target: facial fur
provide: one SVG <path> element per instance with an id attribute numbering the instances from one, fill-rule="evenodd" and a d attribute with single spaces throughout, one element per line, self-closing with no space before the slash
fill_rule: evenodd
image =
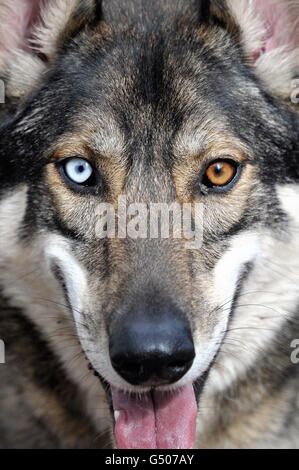
<path id="1" fill-rule="evenodd" d="M 69 365 L 73 352 L 60 352 L 64 369 L 88 396 L 87 409 L 99 395 L 104 400 L 104 393 L 97 388 L 97 379 L 90 374 L 88 385 L 80 383 L 88 362 L 107 385 L 131 392 L 145 392 L 149 387 L 129 384 L 114 370 L 109 353 L 109 339 L 118 324 L 134 312 L 148 309 L 157 312 L 167 304 L 178 310 L 190 326 L 196 355 L 190 370 L 177 382 L 159 387 L 168 391 L 192 383 L 200 396 L 198 409 L 254 367 L 259 349 L 271 344 L 278 328 L 295 315 L 299 299 L 296 277 L 298 270 L 297 216 L 290 209 L 289 201 L 298 201 L 298 115 L 286 94 L 282 97 L 274 83 L 270 88 L 266 68 L 250 59 L 247 37 L 234 14 L 234 1 L 230 9 L 221 2 L 212 2 L 212 15 L 206 19 L 197 2 L 175 2 L 179 7 L 174 11 L 173 2 L 155 2 L 149 12 L 144 2 L 125 2 L 125 15 L 118 15 L 118 2 L 103 2 L 101 11 L 92 9 L 92 2 L 68 2 L 67 22 L 61 22 L 51 49 L 42 49 L 47 59 L 31 58 L 40 68 L 37 79 L 28 78 L 28 90 L 16 87 L 11 64 L 4 67 L 7 89 L 19 90 L 9 96 L 0 129 L 0 167 L 1 189 L 0 231 L 3 242 L 0 254 L 2 292 L 39 327 L 53 348 L 58 348 L 64 333 L 52 339 L 59 319 L 71 344 L 73 334 L 78 367 Z M 185 249 L 186 239 L 162 239 L 98 238 L 96 231 L 98 205 L 105 202 L 117 209 L 118 197 L 126 194 L 127 203 L 203 204 L 203 240 L 200 249 Z M 209 164 L 222 156 L 233 160 L 241 168 L 238 180 L 226 191 L 205 191 L 200 182 L 200 176 Z M 77 191 L 62 178 L 59 168 L 71 156 L 89 160 L 102 182 L 95 190 Z M 197 446 L 203 445 L 204 425 L 209 429 L 209 414 L 198 423 Z M 78 8 L 86 14 L 85 24 L 77 23 Z M 295 77 L 296 65 L 284 72 Z M 96 415 L 96 425 L 103 430 L 105 426 Z M 248 332 L 245 346 L 241 331 L 246 328 Z M 266 330 L 257 339 L 253 329 Z M 277 301 L 279 305 L 275 321 L 272 314 Z M 26 273 L 38 269 L 39 277 Z M 279 265 L 278 273 L 272 268 L 276 261 Z M 2 60 L 10 64 L 7 53 Z M 109 417 L 107 401 L 105 415 Z M 283 274 L 289 269 L 289 278 Z"/>

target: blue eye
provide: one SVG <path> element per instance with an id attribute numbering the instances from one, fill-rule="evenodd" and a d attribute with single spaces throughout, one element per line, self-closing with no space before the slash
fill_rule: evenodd
<path id="1" fill-rule="evenodd" d="M 93 168 L 88 161 L 77 157 L 73 157 L 66 160 L 64 167 L 65 173 L 69 179 L 75 183 L 80 184 L 84 184 L 90 179 L 94 172 Z"/>

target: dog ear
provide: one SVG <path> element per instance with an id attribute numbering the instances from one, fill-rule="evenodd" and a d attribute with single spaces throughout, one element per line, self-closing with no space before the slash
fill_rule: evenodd
<path id="1" fill-rule="evenodd" d="M 255 72 L 262 81 L 267 89 L 273 94 L 285 100 L 290 100 L 292 93 L 293 81 L 299 72 L 299 0 L 227 0 L 230 9 L 240 29 L 242 43 L 249 60 L 255 68 Z"/>
<path id="2" fill-rule="evenodd" d="M 31 91 L 40 78 L 54 60 L 65 40 L 79 30 L 82 25 L 92 14 L 96 6 L 96 0 L 0 0 L 0 75 L 5 81 L 6 94 L 7 98 L 21 98 Z"/>
<path id="3" fill-rule="evenodd" d="M 254 71 L 271 93 L 285 100 L 289 100 L 292 94 L 294 80 L 299 73 L 299 0 L 202 0 L 200 10 L 200 20 L 222 26 L 241 43 L 250 64 L 254 67 Z"/>

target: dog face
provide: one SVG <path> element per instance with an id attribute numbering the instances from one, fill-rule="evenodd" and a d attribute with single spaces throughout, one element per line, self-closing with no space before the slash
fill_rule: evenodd
<path id="1" fill-rule="evenodd" d="M 3 189 L 25 187 L 25 210 L 19 228 L 18 244 L 33 252 L 38 250 L 45 266 L 45 276 L 56 293 L 57 301 L 65 305 L 63 316 L 73 315 L 79 340 L 91 366 L 110 387 L 116 420 L 116 438 L 120 447 L 136 446 L 185 447 L 193 446 L 197 396 L 225 337 L 234 305 L 250 272 L 260 258 L 264 248 L 261 234 L 269 227 L 278 232 L 287 222 L 277 194 L 277 186 L 298 179 L 298 170 L 295 160 L 295 149 L 298 138 L 295 113 L 269 92 L 266 75 L 261 80 L 254 67 L 256 45 L 242 47 L 240 25 L 228 7 L 214 2 L 209 13 L 192 1 L 186 8 L 184 1 L 176 11 L 170 1 L 163 8 L 157 3 L 150 12 L 142 5 L 143 16 L 134 2 L 128 2 L 124 21 L 113 2 L 95 11 L 91 2 L 66 2 L 71 19 L 57 31 L 56 47 L 34 59 L 37 78 L 29 91 L 15 86 L 14 70 L 6 66 L 7 86 L 11 92 L 1 130 L 1 170 Z M 151 211 L 158 204 L 177 209 L 182 221 L 184 204 L 190 208 L 191 226 L 201 233 L 200 246 L 191 245 L 186 232 L 177 237 L 171 229 L 168 237 L 151 231 Z M 173 437 L 168 431 L 172 407 L 180 411 L 180 426 L 185 415 L 187 431 L 179 438 L 179 423 L 172 422 Z M 159 425 L 157 432 L 137 410 L 141 403 L 150 418 L 154 415 L 153 402 Z M 111 229 L 106 238 L 99 234 L 99 222 Z M 174 220 L 174 209 L 157 225 L 162 231 L 163 220 Z M 142 392 L 143 399 L 127 396 L 126 392 Z M 38 4 L 34 3 L 31 13 L 36 20 Z M 135 433 L 128 435 L 128 420 Z M 126 226 L 119 229 L 121 216 Z M 140 216 L 141 209 L 146 211 L 146 218 Z M 178 391 L 170 396 L 164 391 Z M 2 58 L 9 63 L 8 53 Z M 147 236 L 141 236 L 142 226 Z"/>

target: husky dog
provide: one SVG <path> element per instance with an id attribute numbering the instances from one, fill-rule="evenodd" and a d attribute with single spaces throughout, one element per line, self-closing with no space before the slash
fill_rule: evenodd
<path id="1" fill-rule="evenodd" d="M 1 295 L 0 338 L 5 346 L 5 364 L 0 364 L 0 446 L 4 448 L 299 448 L 299 368 L 297 351 L 299 334 L 299 213 L 298 92 L 299 38 L 298 25 L 299 1 L 268 0 L 150 0 L 0 0 L 0 76 L 5 88 L 5 104 L 0 104 L 0 277 Z M 119 200 L 122 195 L 129 204 L 190 204 L 194 228 L 195 204 L 203 207 L 201 247 L 186 248 L 186 236 L 128 237 L 124 230 L 103 238 L 95 228 L 103 215 L 109 225 L 108 211 L 100 216 L 99 205 L 108 203 L 120 220 Z M 138 233 L 137 215 L 129 211 L 125 221 L 134 221 Z"/>

